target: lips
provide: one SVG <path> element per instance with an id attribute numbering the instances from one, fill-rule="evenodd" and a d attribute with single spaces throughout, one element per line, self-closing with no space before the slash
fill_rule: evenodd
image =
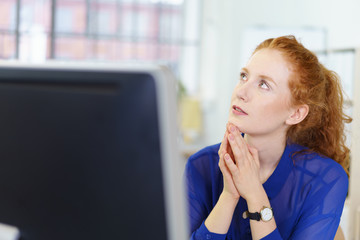
<path id="1" fill-rule="evenodd" d="M 242 115 L 246 115 L 248 114 L 239 107 L 235 105 L 233 105 L 233 109 L 234 113 Z"/>

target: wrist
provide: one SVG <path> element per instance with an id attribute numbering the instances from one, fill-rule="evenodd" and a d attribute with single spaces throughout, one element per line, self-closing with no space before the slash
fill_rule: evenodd
<path id="1" fill-rule="evenodd" d="M 236 206 L 238 202 L 238 198 L 234 198 L 234 196 L 228 193 L 223 191 L 219 197 L 219 198 L 216 204 L 205 221 L 205 225 L 208 230 L 213 233 L 221 234 L 225 234 L 227 233 L 231 223 Z"/>
<path id="2" fill-rule="evenodd" d="M 219 199 L 222 199 L 224 201 L 235 204 L 236 206 L 237 202 L 238 204 L 239 198 L 238 196 L 234 196 L 234 195 L 225 191 L 223 191 L 220 196 Z"/>
<path id="3" fill-rule="evenodd" d="M 246 196 L 243 196 L 243 198 L 247 201 L 248 205 L 250 203 L 254 203 L 259 202 L 260 199 L 264 199 L 264 198 L 268 199 L 267 196 L 267 195 L 263 187 L 262 186 L 257 189 L 254 189 L 251 193 Z"/>
<path id="4" fill-rule="evenodd" d="M 261 208 L 260 211 L 256 212 L 254 212 L 244 211 L 242 217 L 243 215 L 243 219 L 247 219 L 248 218 L 252 220 L 260 221 L 261 219 L 263 222 L 267 222 L 270 221 L 273 217 L 273 211 L 271 207 L 267 207 L 265 206 Z"/>
<path id="5" fill-rule="evenodd" d="M 264 189 L 261 190 L 263 191 L 258 191 L 251 195 L 246 199 L 245 199 L 247 203 L 248 209 L 251 212 L 256 212 L 260 210 L 263 206 L 270 206 L 270 203 L 267 195 Z"/>

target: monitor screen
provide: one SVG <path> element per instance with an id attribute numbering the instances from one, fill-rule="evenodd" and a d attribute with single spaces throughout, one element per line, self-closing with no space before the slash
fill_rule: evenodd
<path id="1" fill-rule="evenodd" d="M 0 66 L 0 223 L 18 227 L 22 240 L 121 239 L 185 239 L 186 234 L 181 179 L 182 170 L 176 146 L 176 130 L 175 93 L 174 82 L 167 71 L 155 66 L 142 68 L 85 66 L 76 67 L 63 65 L 15 66 Z"/>

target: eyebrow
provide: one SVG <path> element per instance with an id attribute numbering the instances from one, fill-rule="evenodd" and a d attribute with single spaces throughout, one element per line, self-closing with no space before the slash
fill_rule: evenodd
<path id="1" fill-rule="evenodd" d="M 270 77 L 265 75 L 259 75 L 260 78 L 267 80 L 271 82 L 277 86 L 276 82 Z M 243 71 L 247 73 L 249 73 L 249 70 L 245 67 L 240 70 Z"/>

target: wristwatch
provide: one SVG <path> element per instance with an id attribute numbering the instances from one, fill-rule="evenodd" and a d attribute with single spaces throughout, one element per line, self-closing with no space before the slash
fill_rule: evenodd
<path id="1" fill-rule="evenodd" d="M 244 211 L 243 213 L 243 217 L 244 219 L 248 218 L 252 220 L 260 221 L 261 220 L 265 222 L 270 221 L 273 217 L 273 212 L 272 208 L 264 206 L 260 211 L 260 212 L 261 213 L 257 212 L 252 213 L 248 211 Z"/>

